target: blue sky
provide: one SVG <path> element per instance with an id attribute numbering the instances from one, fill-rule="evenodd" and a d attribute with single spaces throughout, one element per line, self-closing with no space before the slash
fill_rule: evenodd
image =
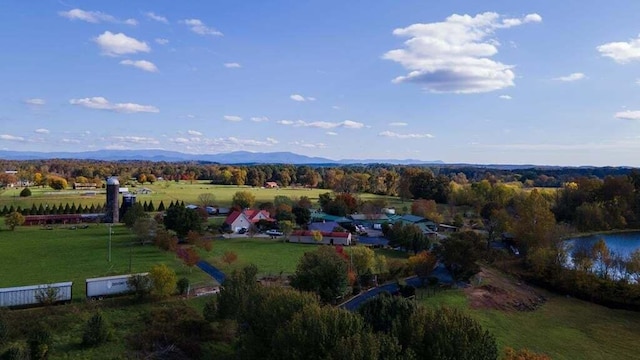
<path id="1" fill-rule="evenodd" d="M 285 151 L 334 159 L 357 158 L 442 160 L 448 162 L 577 165 L 640 165 L 640 21 L 640 2 L 632 0 L 593 1 L 557 0 L 526 1 L 329 0 L 123 1 L 35 1 L 6 0 L 0 13 L 0 77 L 0 150 L 75 151 L 110 149 L 162 149 L 193 153 L 218 153 L 239 150 L 268 152 Z"/>

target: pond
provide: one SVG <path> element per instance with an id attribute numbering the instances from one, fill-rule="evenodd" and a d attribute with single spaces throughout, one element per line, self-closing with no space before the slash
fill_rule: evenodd
<path id="1" fill-rule="evenodd" d="M 572 248 L 578 243 L 582 246 L 592 247 L 599 239 L 603 239 L 611 252 L 617 254 L 621 255 L 626 258 L 634 251 L 640 249 L 640 232 L 625 232 L 623 233 L 599 234 L 576 238 L 573 238 L 566 241 L 567 245 Z"/>
<path id="2" fill-rule="evenodd" d="M 568 250 L 568 257 L 566 265 L 568 267 L 573 267 L 573 260 L 571 256 L 573 249 L 579 246 L 589 249 L 600 239 L 604 240 L 612 255 L 614 254 L 621 256 L 624 260 L 628 259 L 633 252 L 640 249 L 640 232 L 626 232 L 622 233 L 598 234 L 582 237 L 574 238 L 566 240 L 565 244 Z M 620 278 L 624 276 L 621 268 L 611 269 L 611 274 L 613 278 Z M 597 272 L 601 264 L 596 262 L 592 269 Z"/>

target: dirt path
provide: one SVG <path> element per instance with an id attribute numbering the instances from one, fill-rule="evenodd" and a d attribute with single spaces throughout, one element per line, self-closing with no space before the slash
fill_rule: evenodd
<path id="1" fill-rule="evenodd" d="M 546 297 L 539 291 L 534 288 L 509 277 L 496 270 L 484 267 L 477 276 L 477 285 L 473 285 L 465 289 L 465 293 L 469 299 L 470 306 L 475 309 L 495 309 L 507 311 L 532 311 L 536 309 L 546 302 Z"/>

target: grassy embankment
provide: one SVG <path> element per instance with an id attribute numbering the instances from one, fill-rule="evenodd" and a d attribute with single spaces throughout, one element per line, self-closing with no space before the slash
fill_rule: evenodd
<path id="1" fill-rule="evenodd" d="M 419 302 L 426 306 L 435 307 L 446 306 L 458 308 L 468 313 L 475 318 L 496 337 L 500 350 L 507 346 L 515 348 L 527 348 L 533 351 L 549 354 L 555 360 L 571 360 L 575 359 L 592 360 L 619 359 L 637 359 L 639 346 L 637 342 L 640 337 L 640 313 L 611 309 L 579 300 L 551 294 L 546 294 L 548 301 L 539 309 L 529 312 L 508 311 L 484 309 L 471 309 L 465 293 L 459 289 L 439 292 L 434 296 L 427 296 L 421 293 Z"/>

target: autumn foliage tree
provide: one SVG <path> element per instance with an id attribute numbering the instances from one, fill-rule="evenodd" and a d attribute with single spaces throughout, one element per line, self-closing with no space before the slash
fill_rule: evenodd
<path id="1" fill-rule="evenodd" d="M 437 262 L 436 256 L 426 251 L 423 251 L 413 256 L 409 257 L 408 261 L 408 265 L 419 278 L 423 281 L 432 273 Z"/>
<path id="2" fill-rule="evenodd" d="M 232 251 L 226 251 L 222 256 L 222 261 L 228 265 L 230 265 L 236 261 L 238 257 L 236 253 Z"/>
<path id="3" fill-rule="evenodd" d="M 24 216 L 20 213 L 16 211 L 14 211 L 5 216 L 5 225 L 12 231 L 14 231 L 16 227 L 22 225 L 25 221 L 25 220 Z"/>

